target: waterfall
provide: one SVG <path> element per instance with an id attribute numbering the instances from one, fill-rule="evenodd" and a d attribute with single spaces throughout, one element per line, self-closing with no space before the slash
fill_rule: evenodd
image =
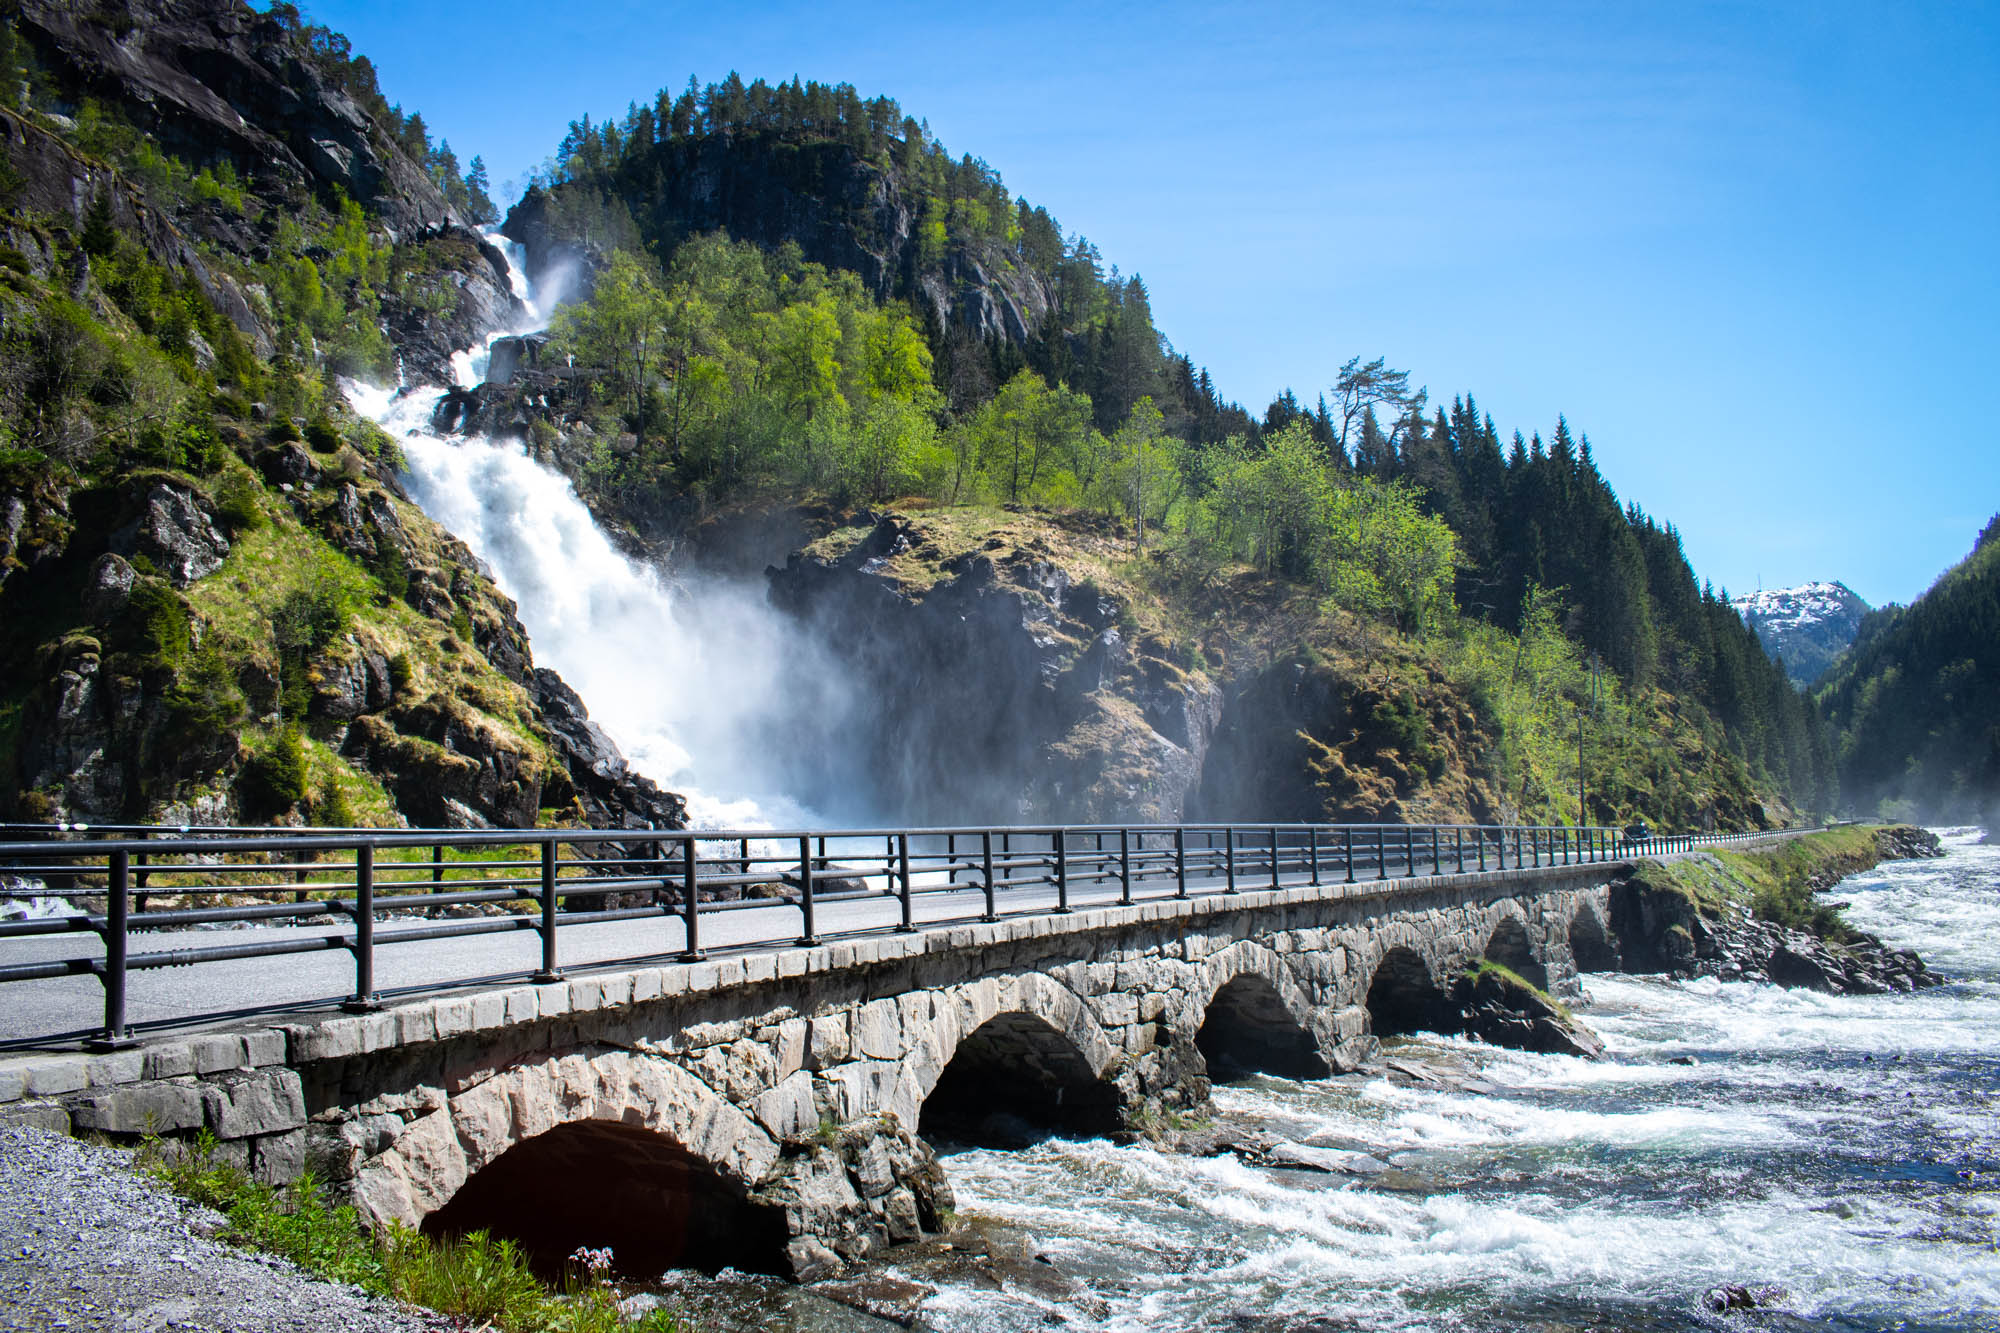
<path id="1" fill-rule="evenodd" d="M 398 439 L 406 461 L 405 485 L 427 515 L 465 542 L 489 567 L 497 585 L 516 602 L 537 662 L 562 674 L 637 771 L 685 797 L 696 827 L 797 827 L 821 822 L 788 791 L 789 721 L 838 715 L 847 694 L 837 670 L 768 605 L 762 582 L 708 578 L 668 579 L 651 566 L 630 559 L 614 546 L 564 475 L 532 459 L 520 445 L 488 437 L 441 437 L 431 426 L 442 385 L 384 389 L 352 381 L 342 385 L 352 405 Z M 507 259 L 513 288 L 529 313 L 520 326 L 494 331 L 482 346 L 455 353 L 451 364 L 462 385 L 482 382 L 495 338 L 542 330 L 562 293 L 526 281 L 519 247 L 489 232 Z"/>

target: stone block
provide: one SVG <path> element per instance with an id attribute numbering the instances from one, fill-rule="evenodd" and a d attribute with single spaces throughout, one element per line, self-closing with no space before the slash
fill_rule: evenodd
<path id="1" fill-rule="evenodd" d="M 423 1045 L 436 1041 L 439 1035 L 436 1018 L 436 1007 L 429 1004 L 421 1004 L 398 1009 L 391 1012 L 395 1020 L 395 1044 L 404 1046 Z"/>
<path id="2" fill-rule="evenodd" d="M 194 1051 L 186 1042 L 168 1042 L 146 1047 L 143 1052 L 145 1057 L 143 1078 L 158 1079 L 188 1076 L 195 1073 Z"/>
<path id="3" fill-rule="evenodd" d="M 661 970 L 657 968 L 642 969 L 632 974 L 632 988 L 631 1001 L 636 1004 L 647 1003 L 659 999 L 662 994 Z"/>
<path id="4" fill-rule="evenodd" d="M 1096 997 L 1090 1002 L 1105 1027 L 1125 1027 L 1139 1022 L 1139 1002 L 1136 996 L 1121 991 Z"/>
<path id="5" fill-rule="evenodd" d="M 297 1179 L 305 1169 L 306 1132 L 301 1129 L 255 1139 L 251 1151 L 251 1172 L 258 1180 L 275 1185 L 287 1184 Z"/>
<path id="6" fill-rule="evenodd" d="M 189 1042 L 193 1048 L 195 1061 L 195 1073 L 202 1075 L 242 1069 L 246 1063 L 247 1055 L 242 1037 L 237 1034 L 224 1034 L 199 1035 Z"/>
<path id="7" fill-rule="evenodd" d="M 80 1056 L 61 1056 L 38 1059 L 21 1066 L 25 1095 L 32 1097 L 51 1097 L 82 1090 L 88 1083 L 86 1059 Z"/>
<path id="8" fill-rule="evenodd" d="M 807 970 L 807 954 L 805 950 L 797 949 L 787 949 L 776 954 L 777 974 L 782 980 L 804 976 Z"/>
<path id="9" fill-rule="evenodd" d="M 474 1031 L 485 1031 L 504 1025 L 506 1018 L 507 998 L 505 993 L 489 992 L 470 998 L 469 1028 Z"/>
<path id="10" fill-rule="evenodd" d="M 109 1087 L 138 1082 L 143 1074 L 144 1054 L 140 1049 L 107 1053 L 90 1058 L 87 1065 L 88 1084 L 92 1087 Z"/>
<path id="11" fill-rule="evenodd" d="M 804 1067 L 808 1051 L 809 1022 L 795 1018 L 786 1020 L 777 1025 L 776 1037 L 772 1043 L 778 1066 L 778 1077 L 783 1080 Z"/>
<path id="12" fill-rule="evenodd" d="M 67 1135 L 73 1132 L 70 1112 L 60 1103 L 41 1101 L 21 1101 L 0 1106 L 0 1127 L 32 1127 Z"/>
<path id="13" fill-rule="evenodd" d="M 594 1011 L 604 1006 L 605 1000 L 603 980 L 595 977 L 573 979 L 568 984 L 567 1012 L 580 1014 Z"/>
<path id="14" fill-rule="evenodd" d="M 25 1079 L 23 1070 L 13 1065 L 0 1066 L 0 1103 L 9 1103 L 20 1100 L 25 1092 Z"/>
<path id="15" fill-rule="evenodd" d="M 744 959 L 746 981 L 750 984 L 761 984 L 775 980 L 777 975 L 777 961 L 774 955 L 765 953 L 750 956 Z"/>
<path id="16" fill-rule="evenodd" d="M 539 1017 L 539 998 L 535 987 L 526 986 L 507 990 L 503 995 L 505 1007 L 505 1025 L 515 1025 L 534 1022 Z"/>
<path id="17" fill-rule="evenodd" d="M 876 1059 L 896 1059 L 901 1057 L 906 1047 L 900 1008 L 895 1000 L 885 999 L 871 1002 L 854 1010 L 851 1017 L 852 1049 L 861 1056 Z"/>
<path id="18" fill-rule="evenodd" d="M 850 1046 L 848 1022 L 844 1015 L 830 1015 L 811 1019 L 810 1034 L 810 1068 L 825 1070 L 849 1059 Z"/>
<path id="19" fill-rule="evenodd" d="M 741 957 L 722 960 L 712 965 L 715 969 L 715 977 L 710 989 L 731 990 L 743 984 L 745 977 L 745 962 Z"/>
<path id="20" fill-rule="evenodd" d="M 206 1088 L 191 1081 L 145 1083 L 106 1092 L 74 1102 L 72 1109 L 76 1129 L 124 1135 L 163 1134 L 202 1128 L 206 1121 Z"/>
<path id="21" fill-rule="evenodd" d="M 752 1116 L 774 1139 L 790 1142 L 808 1141 L 817 1134 L 819 1116 L 813 1093 L 811 1075 L 801 1070 L 792 1074 L 773 1088 L 756 1098 L 750 1107 Z"/>
<path id="22" fill-rule="evenodd" d="M 699 994 L 713 991 L 717 986 L 719 974 L 719 965 L 713 962 L 704 962 L 692 965 L 685 970 L 687 992 Z"/>
<path id="23" fill-rule="evenodd" d="M 286 1033 L 279 1029 L 264 1029 L 244 1034 L 246 1065 L 252 1068 L 259 1068 L 285 1063 L 288 1049 Z"/>
<path id="24" fill-rule="evenodd" d="M 306 1122 L 302 1085 L 295 1070 L 278 1069 L 219 1079 L 201 1086 L 209 1125 L 219 1139 L 232 1140 L 284 1133 L 301 1128 Z"/>
<path id="25" fill-rule="evenodd" d="M 556 982 L 534 987 L 537 1019 L 544 1020 L 561 1017 L 567 1014 L 570 1008 L 570 988 L 566 983 Z"/>
<path id="26" fill-rule="evenodd" d="M 468 1033 L 473 1027 L 473 1002 L 469 996 L 438 1001 L 432 1008 L 432 1019 L 436 1036 L 440 1041 Z"/>

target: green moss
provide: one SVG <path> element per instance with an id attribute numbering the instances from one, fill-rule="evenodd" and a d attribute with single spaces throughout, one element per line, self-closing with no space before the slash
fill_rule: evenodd
<path id="1" fill-rule="evenodd" d="M 1505 987 L 1527 992 L 1566 1021 L 1574 1017 L 1568 1007 L 1544 990 L 1511 969 L 1491 959 L 1483 958 L 1464 970 L 1463 976 L 1475 987 L 1482 979 L 1490 977 L 1498 979 Z"/>

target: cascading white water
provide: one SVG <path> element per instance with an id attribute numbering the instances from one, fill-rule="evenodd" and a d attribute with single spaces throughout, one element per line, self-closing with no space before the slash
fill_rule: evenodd
<path id="1" fill-rule="evenodd" d="M 803 709 L 823 715 L 842 707 L 841 677 L 768 606 L 761 585 L 710 578 L 670 584 L 654 569 L 625 557 L 601 530 L 567 478 L 529 457 L 521 445 L 481 437 L 443 438 L 431 426 L 442 385 L 389 390 L 350 381 L 343 386 L 351 403 L 398 439 L 407 463 L 407 488 L 428 515 L 462 540 L 488 565 L 498 586 L 516 601 L 537 662 L 562 674 L 638 771 L 685 797 L 698 827 L 757 828 L 820 822 L 785 790 L 784 747 L 773 742 L 772 728 Z M 453 371 L 467 387 L 483 381 L 494 339 L 543 329 L 560 293 L 531 289 L 522 270 L 519 246 L 490 235 L 507 257 L 514 292 L 527 308 L 526 318 L 453 357 Z"/>

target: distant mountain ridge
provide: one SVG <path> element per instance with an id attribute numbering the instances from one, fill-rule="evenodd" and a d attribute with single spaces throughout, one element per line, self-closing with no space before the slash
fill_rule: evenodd
<path id="1" fill-rule="evenodd" d="M 1756 633 L 1768 653 L 1783 659 L 1788 676 L 1801 687 L 1812 684 L 1853 642 L 1862 620 L 1873 609 L 1848 587 L 1837 581 L 1817 581 L 1791 588 L 1766 590 L 1731 599 L 1731 604 Z"/>

